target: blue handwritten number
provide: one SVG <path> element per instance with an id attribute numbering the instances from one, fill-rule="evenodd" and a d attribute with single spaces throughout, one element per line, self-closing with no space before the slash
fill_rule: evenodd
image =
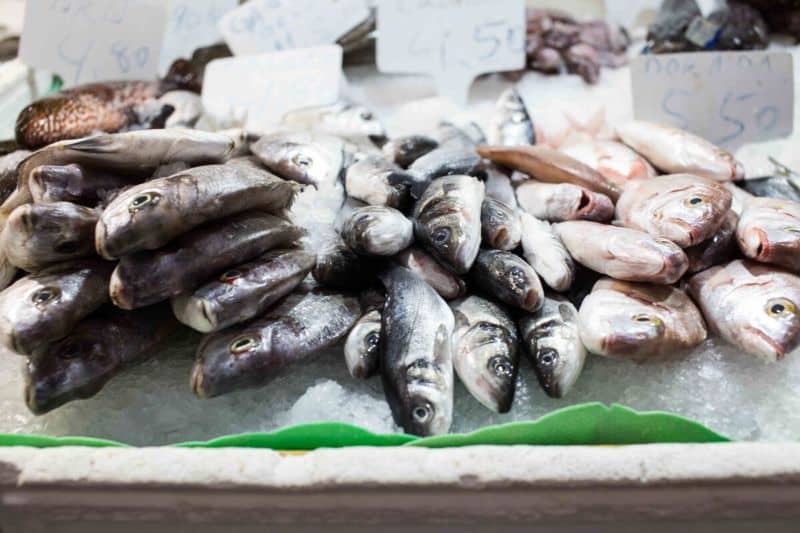
<path id="1" fill-rule="evenodd" d="M 674 118 L 678 121 L 678 126 L 682 129 L 688 129 L 688 123 L 685 116 L 678 111 L 672 108 L 671 105 L 673 98 L 683 96 L 689 96 L 690 94 L 688 91 L 674 88 L 666 91 L 663 96 L 661 106 L 662 110 L 665 114 Z"/>
<path id="2" fill-rule="evenodd" d="M 719 109 L 719 116 L 723 122 L 734 125 L 734 131 L 718 140 L 718 144 L 725 144 L 739 137 L 745 131 L 745 123 L 734 117 L 729 110 L 729 107 L 732 101 L 740 102 L 749 99 L 755 95 L 752 93 L 742 94 L 734 98 L 734 93 L 728 91 L 725 95 Z"/>
<path id="3" fill-rule="evenodd" d="M 495 56 L 501 45 L 501 41 L 495 34 L 487 34 L 495 28 L 502 27 L 506 21 L 492 21 L 476 26 L 473 35 L 473 41 L 482 45 L 487 44 L 489 47 L 486 52 L 479 57 L 479 60 L 486 61 Z"/>
<path id="4" fill-rule="evenodd" d="M 758 111 L 756 114 L 756 120 L 759 127 L 762 131 L 769 131 L 776 125 L 778 118 L 778 111 L 776 107 L 772 106 L 766 106 Z"/>
<path id="5" fill-rule="evenodd" d="M 130 64 L 129 60 L 127 56 L 127 47 L 121 41 L 117 41 L 112 44 L 111 48 L 111 52 L 115 57 L 120 70 L 123 73 L 128 73 L 130 70 Z"/>
<path id="6" fill-rule="evenodd" d="M 71 35 L 66 35 L 60 42 L 58 46 L 58 54 L 61 59 L 75 67 L 75 72 L 72 83 L 77 84 L 81 79 L 81 75 L 87 58 L 95 44 L 93 40 L 86 43 L 84 47 L 71 50 L 75 53 L 70 53 L 69 41 L 72 41 L 74 37 Z"/>

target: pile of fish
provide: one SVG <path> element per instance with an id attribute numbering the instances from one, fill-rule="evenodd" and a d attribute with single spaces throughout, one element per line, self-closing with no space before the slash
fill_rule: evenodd
<path id="1" fill-rule="evenodd" d="M 55 142 L 33 152 L 12 153 L 0 160 L 6 194 L 0 209 L 3 290 L 0 294 L 0 341 L 7 352 L 27 356 L 25 400 L 35 414 L 97 393 L 112 376 L 158 351 L 157 345 L 185 325 L 203 334 L 189 378 L 192 390 L 203 399 L 265 384 L 330 347 L 341 345 L 348 370 L 356 380 L 379 376 L 396 423 L 419 436 L 446 433 L 452 424 L 454 376 L 487 408 L 501 413 L 511 409 L 522 355 L 530 360 L 544 392 L 555 398 L 568 394 L 580 376 L 588 353 L 644 363 L 682 356 L 713 332 L 763 361 L 779 361 L 800 342 L 800 207 L 793 173 L 744 183 L 744 170 L 731 154 L 685 131 L 638 121 L 618 125 L 616 141 L 589 141 L 556 150 L 536 143 L 534 124 L 515 88 L 502 94 L 486 136 L 480 126 L 441 123 L 435 134 L 391 138 L 367 107 L 346 103 L 290 113 L 278 130 L 255 139 L 230 132 L 209 133 L 180 128 L 123 132 Z M 301 222 L 300 207 L 315 214 Z"/>

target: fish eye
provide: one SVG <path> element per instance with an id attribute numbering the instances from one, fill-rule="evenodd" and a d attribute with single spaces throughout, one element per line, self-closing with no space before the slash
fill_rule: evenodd
<path id="1" fill-rule="evenodd" d="M 60 293 L 60 289 L 53 287 L 44 287 L 34 292 L 31 296 L 31 301 L 35 306 L 40 307 L 45 305 L 55 300 L 59 297 Z"/>
<path id="2" fill-rule="evenodd" d="M 227 283 L 234 281 L 244 275 L 244 271 L 237 269 L 232 269 L 227 271 L 220 276 L 219 281 Z"/>
<path id="3" fill-rule="evenodd" d="M 775 318 L 784 316 L 795 315 L 797 310 L 795 304 L 791 301 L 785 298 L 773 298 L 768 301 L 765 307 L 765 310 L 768 315 Z"/>
<path id="4" fill-rule="evenodd" d="M 439 228 L 434 231 L 431 237 L 433 242 L 437 244 L 442 244 L 448 241 L 450 237 L 450 230 L 447 228 Z"/>
<path id="5" fill-rule="evenodd" d="M 368 110 L 362 110 L 359 114 L 360 118 L 365 121 L 369 121 L 373 119 L 373 114 Z"/>
<path id="6" fill-rule="evenodd" d="M 368 348 L 372 348 L 378 345 L 380 339 L 380 335 L 378 331 L 373 331 L 368 334 L 365 339 L 366 344 Z"/>
<path id="7" fill-rule="evenodd" d="M 412 416 L 416 422 L 420 423 L 424 423 L 430 420 L 433 415 L 433 411 L 432 407 L 429 403 L 425 403 L 415 406 L 412 410 Z"/>
<path id="8" fill-rule="evenodd" d="M 512 363 L 505 357 L 501 356 L 494 356 L 489 361 L 489 365 L 490 369 L 494 372 L 494 374 L 500 377 L 511 376 L 513 369 Z"/>
<path id="9" fill-rule="evenodd" d="M 150 192 L 148 193 L 143 193 L 136 196 L 132 199 L 129 205 L 129 211 L 132 213 L 136 212 L 149 205 L 157 205 L 160 199 L 160 195 L 156 193 Z"/>
<path id="10" fill-rule="evenodd" d="M 693 206 L 697 206 L 701 204 L 705 201 L 702 197 L 697 196 L 694 196 L 687 198 L 684 202 L 685 205 L 690 207 Z"/>
<path id="11" fill-rule="evenodd" d="M 657 326 L 661 325 L 662 323 L 661 319 L 655 316 L 650 315 L 645 313 L 639 313 L 632 317 L 635 322 L 644 323 L 648 323 Z"/>
<path id="12" fill-rule="evenodd" d="M 798 227 L 785 227 L 784 230 L 785 231 L 793 234 L 800 235 L 800 228 Z"/>
<path id="13" fill-rule="evenodd" d="M 551 348 L 547 348 L 540 351 L 537 358 L 539 363 L 544 366 L 554 366 L 557 361 L 558 361 L 559 355 L 557 351 Z"/>
<path id="14" fill-rule="evenodd" d="M 235 355 L 239 355 L 249 351 L 253 349 L 258 346 L 259 342 L 257 337 L 247 335 L 239 337 L 233 341 L 231 343 L 229 347 L 230 352 Z"/>
<path id="15" fill-rule="evenodd" d="M 305 154 L 298 152 L 291 159 L 293 163 L 299 166 L 304 167 L 309 167 L 313 162 L 312 158 Z"/>

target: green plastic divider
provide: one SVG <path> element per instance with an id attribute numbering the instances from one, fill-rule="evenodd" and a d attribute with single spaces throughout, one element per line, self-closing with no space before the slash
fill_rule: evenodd
<path id="1" fill-rule="evenodd" d="M 615 404 L 610 407 L 600 403 L 587 403 L 560 409 L 532 421 L 522 421 L 487 427 L 467 434 L 453 434 L 424 438 L 401 434 L 376 434 L 359 427 L 338 423 L 316 423 L 293 426 L 267 433 L 253 433 L 225 436 L 206 441 L 178 443 L 174 446 L 193 448 L 244 447 L 291 451 L 305 451 L 320 448 L 335 448 L 355 446 L 413 446 L 435 448 L 481 445 L 615 445 L 661 443 L 704 443 L 727 442 L 731 440 L 699 423 L 674 414 L 662 412 L 640 412 Z M 41 448 L 63 446 L 122 447 L 128 446 L 120 442 L 84 437 L 58 437 L 12 434 L 0 434 L 0 446 L 31 446 Z"/>

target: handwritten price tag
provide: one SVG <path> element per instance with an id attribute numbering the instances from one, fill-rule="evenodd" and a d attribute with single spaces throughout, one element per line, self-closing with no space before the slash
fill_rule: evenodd
<path id="1" fill-rule="evenodd" d="M 222 40 L 217 25 L 220 19 L 228 12 L 236 8 L 239 0 L 169 0 L 168 20 L 161 54 L 159 71 L 164 74 L 174 60 L 181 57 L 189 58 L 196 48 L 213 44 Z"/>
<path id="2" fill-rule="evenodd" d="M 202 100 L 205 111 L 222 121 L 244 121 L 246 131 L 256 133 L 266 133 L 273 129 L 287 111 L 304 107 L 331 104 L 338 100 L 342 65 L 342 49 L 338 44 L 262 54 L 221 59 L 213 61 L 207 66 L 204 79 Z"/>
<path id="3" fill-rule="evenodd" d="M 469 87 L 476 76 L 482 73 L 521 69 L 525 61 L 525 9 L 523 0 L 380 0 L 378 4 L 377 29 L 378 33 L 377 52 L 377 64 L 380 71 L 391 73 L 425 73 L 433 76 L 439 93 L 461 104 L 466 103 Z"/>
<path id="4" fill-rule="evenodd" d="M 793 67 L 791 55 L 785 52 L 706 52 L 640 56 L 633 61 L 631 70 L 635 118 L 668 124 L 696 133 L 723 147 L 734 150 L 745 143 L 763 141 L 787 136 L 792 133 L 794 112 L 793 103 Z"/>
<path id="5" fill-rule="evenodd" d="M 51 71 L 60 75 L 67 86 L 96 81 L 120 79 L 149 79 L 156 76 L 166 20 L 165 4 L 158 0 L 27 0 L 19 55 L 26 64 Z"/>
<path id="6" fill-rule="evenodd" d="M 226 14 L 219 23 L 219 29 L 226 42 L 235 55 L 244 55 L 298 48 L 334 43 L 339 37 L 365 19 L 369 13 L 365 0 L 253 0 Z"/>

